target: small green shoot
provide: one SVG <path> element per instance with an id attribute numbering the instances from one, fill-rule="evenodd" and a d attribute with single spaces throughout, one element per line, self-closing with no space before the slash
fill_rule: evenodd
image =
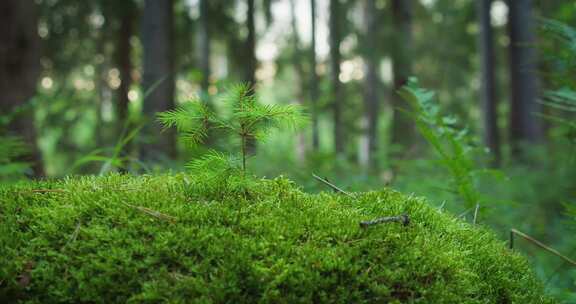
<path id="1" fill-rule="evenodd" d="M 258 98 L 249 84 L 240 84 L 230 87 L 221 99 L 229 110 L 229 114 L 221 117 L 199 99 L 186 103 L 174 110 L 159 113 L 158 118 L 165 128 L 175 127 L 185 142 L 192 146 L 196 146 L 204 143 L 212 132 L 223 131 L 236 137 L 239 141 L 239 152 L 241 163 L 241 170 L 244 175 L 247 169 L 248 143 L 251 139 L 262 140 L 273 129 L 286 127 L 295 128 L 304 122 L 304 116 L 300 107 L 293 105 L 264 105 L 258 102 Z M 228 158 L 217 152 L 211 152 L 208 157 L 191 162 L 188 167 L 200 167 L 202 162 L 228 161 Z"/>

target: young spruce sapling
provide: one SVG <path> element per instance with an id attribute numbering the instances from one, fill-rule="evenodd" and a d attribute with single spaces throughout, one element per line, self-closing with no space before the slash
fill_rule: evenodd
<path id="1" fill-rule="evenodd" d="M 193 146 L 203 144 L 211 131 L 224 131 L 234 136 L 238 139 L 239 150 L 236 154 L 240 156 L 242 174 L 246 175 L 248 152 L 248 143 L 252 140 L 262 140 L 272 129 L 285 127 L 296 128 L 305 121 L 305 117 L 300 107 L 296 105 L 281 105 L 261 104 L 252 87 L 248 84 L 239 84 L 229 87 L 220 99 L 229 111 L 228 115 L 219 115 L 199 99 L 186 103 L 174 110 L 159 113 L 158 118 L 165 128 L 175 127 L 185 142 Z M 189 163 L 188 167 L 194 169 L 221 169 L 233 167 L 233 161 L 222 153 L 211 151 L 207 156 Z M 226 163 L 226 166 L 214 165 L 218 163 Z"/>

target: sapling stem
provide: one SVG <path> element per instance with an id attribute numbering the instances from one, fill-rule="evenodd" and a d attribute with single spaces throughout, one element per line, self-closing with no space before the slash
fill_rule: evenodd
<path id="1" fill-rule="evenodd" d="M 342 193 L 348 196 L 352 197 L 352 194 L 343 190 L 335 185 L 324 179 L 312 173 L 313 177 L 318 180 L 322 182 L 337 192 Z"/>
<path id="2" fill-rule="evenodd" d="M 246 171 L 246 139 L 243 135 L 242 137 L 242 145 L 241 149 L 242 157 L 242 170 L 244 174 Z"/>
<path id="3" fill-rule="evenodd" d="M 409 216 L 404 214 L 405 215 L 387 217 L 383 217 L 368 221 L 364 221 L 360 222 L 360 227 L 365 228 L 369 226 L 390 222 L 397 222 L 401 223 L 405 226 L 409 225 L 410 221 L 410 220 Z"/>

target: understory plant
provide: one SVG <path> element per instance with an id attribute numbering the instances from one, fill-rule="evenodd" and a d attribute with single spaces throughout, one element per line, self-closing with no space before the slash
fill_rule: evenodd
<path id="1" fill-rule="evenodd" d="M 566 168 L 574 168 L 576 164 L 576 83 L 573 77 L 573 72 L 576 67 L 576 28 L 555 20 L 546 19 L 542 21 L 542 27 L 547 36 L 552 37 L 554 45 L 552 52 L 551 50 L 554 69 L 550 76 L 550 80 L 558 88 L 544 92 L 543 103 L 547 111 L 540 115 L 557 126 L 561 136 L 569 142 L 569 157 L 565 164 Z M 569 218 L 569 224 L 572 230 L 576 229 L 576 184 L 572 181 L 568 181 L 565 185 L 572 195 L 571 199 L 564 202 L 566 213 Z M 574 293 L 565 297 L 574 300 Z M 572 279 L 575 280 L 576 276 L 572 273 Z M 574 243 L 570 241 L 572 249 L 574 247 Z M 556 272 L 565 265 L 565 263 L 560 266 Z M 574 254 L 573 250 L 570 254 Z"/>
<path id="2" fill-rule="evenodd" d="M 265 138 L 274 128 L 295 128 L 304 123 L 305 117 L 301 108 L 293 104 L 288 105 L 264 104 L 260 103 L 252 87 L 248 84 L 242 83 L 230 87 L 215 101 L 223 103 L 223 113 L 217 113 L 214 109 L 216 105 L 209 105 L 198 98 L 185 103 L 174 110 L 159 113 L 158 118 L 165 128 L 175 127 L 183 140 L 190 148 L 206 143 L 210 136 L 233 136 L 236 140 L 236 151 L 230 154 L 220 151 L 211 150 L 208 154 L 189 162 L 186 167 L 197 174 L 204 175 L 205 179 L 211 181 L 210 185 L 214 187 L 232 187 L 234 183 L 229 179 L 234 176 L 240 178 L 246 177 L 248 157 L 256 142 Z M 218 193 L 218 189 L 214 189 L 214 193 Z"/>
<path id="3" fill-rule="evenodd" d="M 452 178 L 453 191 L 462 199 L 466 208 L 476 208 L 475 217 L 478 209 L 482 204 L 484 200 L 474 181 L 480 173 L 490 172 L 499 175 L 498 171 L 484 169 L 477 164 L 476 156 L 482 151 L 466 128 L 460 128 L 457 117 L 444 115 L 435 100 L 435 92 L 420 87 L 417 79 L 411 78 L 406 86 L 401 88 L 398 92 L 403 99 L 410 104 L 411 112 L 407 114 L 413 118 L 418 130 L 438 155 L 441 163 L 449 172 Z"/>
<path id="4" fill-rule="evenodd" d="M 24 177 L 26 173 L 30 171 L 30 164 L 21 159 L 30 151 L 21 137 L 11 135 L 6 132 L 8 126 L 15 118 L 19 114 L 24 111 L 24 107 L 20 106 L 9 113 L 0 115 L 0 182 L 11 181 Z"/>
<path id="5" fill-rule="evenodd" d="M 25 176 L 26 172 L 30 171 L 30 165 L 26 162 L 17 160 L 28 152 L 28 150 L 25 144 L 21 138 L 13 136 L 0 136 L 0 182 L 14 180 Z"/>
<path id="6" fill-rule="evenodd" d="M 555 20 L 546 19 L 542 21 L 542 27 L 545 33 L 554 39 L 552 40 L 560 45 L 554 48 L 553 65 L 555 69 L 551 79 L 554 84 L 561 87 L 559 89 L 549 90 L 544 93 L 543 103 L 548 109 L 547 113 L 539 113 L 542 117 L 557 125 L 562 132 L 562 136 L 568 140 L 570 144 L 571 156 L 568 160 L 567 167 L 574 167 L 576 162 L 576 83 L 571 76 L 576 66 L 576 28 Z M 576 219 L 576 211 L 575 202 L 565 204 L 568 214 L 571 218 Z M 576 191 L 576 186 L 570 184 L 568 185 Z"/>

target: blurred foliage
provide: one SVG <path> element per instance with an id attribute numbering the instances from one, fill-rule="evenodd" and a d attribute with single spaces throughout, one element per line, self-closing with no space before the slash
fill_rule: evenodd
<path id="1" fill-rule="evenodd" d="M 452 189 L 462 198 L 464 205 L 468 208 L 472 208 L 484 205 L 485 201 L 481 199 L 481 195 L 475 186 L 474 175 L 477 171 L 473 153 L 475 149 L 472 145 L 473 141 L 467 129 L 458 125 L 458 120 L 454 117 L 441 114 L 439 106 L 434 101 L 434 92 L 421 88 L 416 79 L 410 79 L 408 84 L 403 87 L 399 90 L 399 94 L 410 104 L 412 111 L 411 115 L 413 118 L 419 131 L 438 155 L 441 158 L 439 163 L 446 167 L 452 176 Z"/>
<path id="2" fill-rule="evenodd" d="M 17 107 L 8 113 L 0 115 L 0 183 L 10 183 L 23 178 L 31 172 L 30 164 L 24 160 L 30 149 L 27 146 L 23 139 L 18 136 L 11 134 L 7 131 L 10 123 L 27 108 L 28 108 L 32 105 L 29 103 Z"/>

